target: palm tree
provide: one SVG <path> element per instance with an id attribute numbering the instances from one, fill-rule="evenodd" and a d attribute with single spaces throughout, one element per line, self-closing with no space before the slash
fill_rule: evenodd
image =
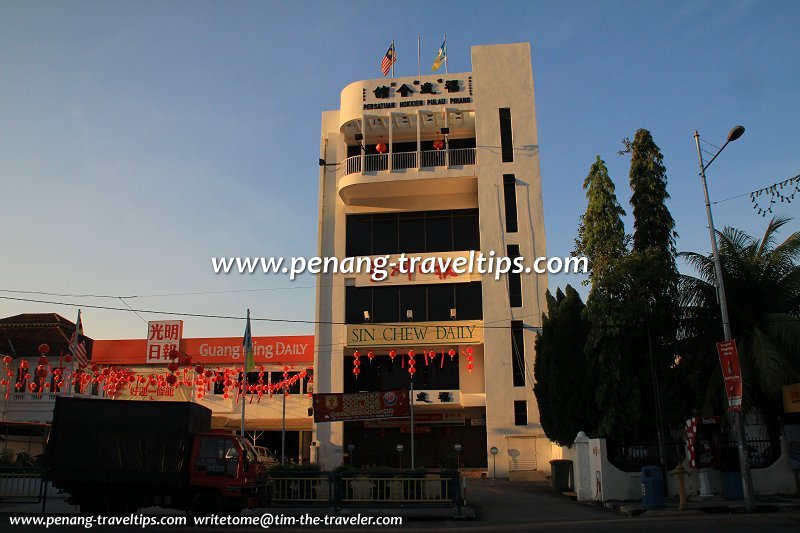
<path id="1" fill-rule="evenodd" d="M 726 227 L 723 232 L 718 232 L 720 257 L 733 336 L 737 342 L 744 383 L 744 407 L 748 413 L 760 416 L 774 444 L 780 434 L 779 416 L 782 412 L 782 386 L 797 381 L 800 376 L 800 256 L 800 232 L 795 232 L 778 245 L 776 235 L 779 229 L 790 222 L 791 218 L 779 217 L 771 220 L 762 238 L 758 240 L 738 229 Z M 698 273 L 699 277 L 681 276 L 679 285 L 680 301 L 685 321 L 684 336 L 694 336 L 696 341 L 700 339 L 708 357 L 716 358 L 711 340 L 722 340 L 721 322 L 715 287 L 715 274 L 713 258 L 693 252 L 680 253 Z M 717 362 L 713 376 L 709 376 L 709 390 L 722 392 L 721 373 Z M 706 358 L 706 371 L 710 367 Z"/>

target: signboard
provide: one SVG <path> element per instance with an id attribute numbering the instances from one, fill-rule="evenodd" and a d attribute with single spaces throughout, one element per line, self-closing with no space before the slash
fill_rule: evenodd
<path id="1" fill-rule="evenodd" d="M 409 416 L 408 390 L 399 390 L 372 392 L 350 393 L 322 393 L 313 395 L 314 422 L 318 423 L 405 417 Z"/>
<path id="2" fill-rule="evenodd" d="M 314 357 L 314 335 L 290 336 L 253 337 L 254 351 L 255 364 L 312 364 Z M 179 350 L 190 356 L 193 362 L 211 365 L 241 364 L 244 360 L 242 337 L 227 337 L 223 338 L 186 338 L 181 340 Z M 96 340 L 93 348 L 92 361 L 98 364 L 129 365 L 156 364 L 167 365 L 171 359 L 149 360 L 149 345 L 147 339 L 127 339 L 123 340 Z"/>
<path id="3" fill-rule="evenodd" d="M 425 413 L 415 412 L 415 425 L 458 426 L 464 426 L 466 422 L 466 417 L 463 410 L 455 410 L 451 411 L 431 412 Z M 385 428 L 410 427 L 410 420 L 367 420 L 363 423 L 365 428 Z"/>
<path id="4" fill-rule="evenodd" d="M 800 383 L 796 383 L 794 384 L 783 386 L 783 393 L 784 413 L 800 413 Z"/>
<path id="5" fill-rule="evenodd" d="M 174 350 L 179 350 L 182 337 L 183 323 L 182 319 L 172 321 L 152 321 L 148 322 L 147 348 L 145 362 L 148 364 L 168 364 L 171 360 L 169 357 L 170 352 Z"/>
<path id="6" fill-rule="evenodd" d="M 469 104 L 473 103 L 473 93 L 472 76 L 463 74 L 446 74 L 441 77 L 434 75 L 422 77 L 418 79 L 406 80 L 383 81 L 363 88 L 362 93 L 362 106 L 364 111 L 387 109 L 398 109 L 407 108 L 411 110 L 417 108 L 425 108 L 433 106 Z"/>
<path id="7" fill-rule="evenodd" d="M 468 345 L 479 344 L 483 342 L 483 329 L 481 321 L 452 321 L 448 322 L 429 322 L 385 324 L 363 324 L 347 326 L 347 347 L 386 347 L 440 345 Z"/>
<path id="8" fill-rule="evenodd" d="M 314 335 L 305 336 L 285 336 L 253 337 L 254 363 L 312 363 L 314 358 Z M 244 353 L 243 340 L 240 336 L 230 338 L 206 338 L 186 339 L 185 350 L 195 362 L 200 362 L 204 364 L 237 363 L 244 361 Z"/>
<path id="9" fill-rule="evenodd" d="M 119 388 L 116 399 L 123 400 L 156 401 L 192 401 L 192 387 L 175 387 L 167 385 L 160 386 L 147 383 L 143 383 L 133 382 Z"/>
<path id="10" fill-rule="evenodd" d="M 356 287 L 376 286 L 472 282 L 481 280 L 475 251 L 466 251 L 429 253 L 389 255 L 386 263 L 386 267 L 376 272 L 366 271 L 357 273 L 355 279 Z M 384 258 L 388 256 L 369 256 L 371 265 L 375 262 L 375 258 Z"/>
<path id="11" fill-rule="evenodd" d="M 728 412 L 740 412 L 742 407 L 742 381 L 737 350 L 735 340 L 717 342 L 717 349 L 724 378 L 726 394 L 728 399 Z"/>

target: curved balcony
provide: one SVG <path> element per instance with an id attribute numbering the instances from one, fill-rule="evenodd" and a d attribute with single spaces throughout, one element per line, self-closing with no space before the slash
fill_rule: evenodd
<path id="1" fill-rule="evenodd" d="M 425 151 L 415 152 L 400 152 L 381 154 L 358 155 L 347 158 L 343 163 L 342 170 L 342 176 L 359 173 L 375 173 L 379 172 L 412 169 L 426 169 L 462 167 L 475 164 L 476 148 L 460 148 L 458 149 Z"/>

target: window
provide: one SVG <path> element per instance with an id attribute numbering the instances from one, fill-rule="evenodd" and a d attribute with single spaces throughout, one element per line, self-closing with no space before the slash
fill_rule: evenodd
<path id="1" fill-rule="evenodd" d="M 477 209 L 360 215 L 347 215 L 346 232 L 346 252 L 347 257 L 389 254 L 480 250 L 479 218 Z"/>
<path id="2" fill-rule="evenodd" d="M 270 373 L 270 381 L 274 386 L 285 381 L 283 380 L 289 381 L 295 376 L 300 373 L 295 371 L 291 372 L 287 372 L 287 377 L 283 378 L 283 371 L 274 371 Z M 300 394 L 301 390 L 301 380 L 299 379 L 293 383 L 289 383 L 287 388 L 288 394 Z M 282 389 L 276 390 L 274 394 L 282 394 Z"/>
<path id="3" fill-rule="evenodd" d="M 398 349 L 393 362 L 388 354 L 389 349 L 377 348 L 371 363 L 366 355 L 367 349 L 360 352 L 360 372 L 357 378 L 353 373 L 354 357 L 347 355 L 343 359 L 344 393 L 401 389 L 408 389 L 411 378 L 408 369 L 407 349 Z M 439 350 L 434 358 L 426 366 L 423 352 L 417 352 L 415 358 L 417 371 L 414 375 L 414 388 L 418 391 L 445 390 L 459 390 L 459 357 L 450 358 L 445 349 L 444 353 L 445 361 L 441 364 L 442 350 Z M 428 393 L 428 398 L 432 400 L 438 397 Z M 404 357 L 405 363 L 400 362 Z"/>
<path id="4" fill-rule="evenodd" d="M 481 281 L 465 283 L 447 283 L 424 285 L 400 285 L 376 287 L 361 287 L 349 286 L 345 288 L 345 319 L 348 324 L 364 324 L 364 310 L 369 313 L 371 323 L 388 323 L 405 322 L 407 318 L 406 311 L 412 309 L 414 322 L 451 320 L 451 309 L 456 309 L 456 319 L 461 320 L 482 320 L 482 298 Z"/>
<path id="5" fill-rule="evenodd" d="M 527 401 L 523 400 L 521 401 L 514 401 L 514 423 L 518 426 L 523 425 L 527 425 Z"/>
<path id="6" fill-rule="evenodd" d="M 512 271 L 507 273 L 510 307 L 522 307 L 523 304 L 522 299 L 521 273 Z M 514 259 L 520 257 L 519 245 L 507 245 L 507 256 L 513 263 Z"/>
<path id="7" fill-rule="evenodd" d="M 525 351 L 523 331 L 523 323 L 520 321 L 511 321 L 511 351 L 513 379 L 513 386 L 518 387 L 525 386 L 526 375 L 525 370 Z"/>
<path id="8" fill-rule="evenodd" d="M 513 162 L 513 144 L 511 118 L 511 113 L 509 108 L 501 108 L 499 111 L 500 131 L 501 141 L 501 150 L 502 162 Z"/>
<path id="9" fill-rule="evenodd" d="M 505 216 L 506 232 L 518 232 L 516 190 L 516 180 L 514 174 L 505 174 L 503 178 L 504 204 L 505 210 Z"/>

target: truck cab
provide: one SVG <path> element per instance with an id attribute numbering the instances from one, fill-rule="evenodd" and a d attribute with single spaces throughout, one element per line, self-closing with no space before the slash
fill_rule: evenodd
<path id="1" fill-rule="evenodd" d="M 191 515 L 202 515 L 236 513 L 242 509 L 263 506 L 266 492 L 266 466 L 260 461 L 256 452 L 247 440 L 239 436 L 221 433 L 201 433 L 196 435 L 192 449 L 189 478 L 189 486 L 193 495 L 188 503 L 187 510 Z"/>

